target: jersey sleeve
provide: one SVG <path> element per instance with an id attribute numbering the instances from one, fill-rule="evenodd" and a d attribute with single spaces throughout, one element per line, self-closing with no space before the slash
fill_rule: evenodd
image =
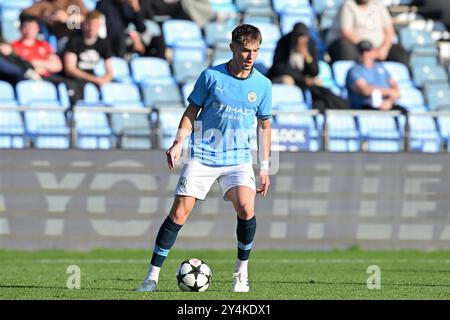
<path id="1" fill-rule="evenodd" d="M 352 67 L 348 72 L 346 79 L 346 88 L 350 90 L 351 88 L 355 83 L 357 81 L 360 79 L 364 79 L 363 75 L 360 68 Z"/>
<path id="2" fill-rule="evenodd" d="M 73 53 L 78 54 L 77 46 L 76 41 L 77 40 L 73 37 L 70 37 L 64 49 L 64 53 L 69 52 Z"/>
<path id="3" fill-rule="evenodd" d="M 204 106 L 205 103 L 208 96 L 208 92 L 207 79 L 206 71 L 203 71 L 200 75 L 195 84 L 193 90 L 187 99 L 189 103 L 195 106 L 200 108 Z"/>
<path id="4" fill-rule="evenodd" d="M 113 54 L 109 41 L 102 39 L 101 44 L 100 54 L 103 59 L 106 60 L 112 57 L 113 55 Z"/>
<path id="5" fill-rule="evenodd" d="M 264 95 L 257 111 L 257 118 L 262 120 L 269 119 L 271 118 L 272 114 L 272 88 L 271 84 L 268 84 Z"/>

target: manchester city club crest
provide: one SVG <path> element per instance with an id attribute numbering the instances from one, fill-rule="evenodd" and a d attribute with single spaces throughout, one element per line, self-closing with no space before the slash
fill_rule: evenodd
<path id="1" fill-rule="evenodd" d="M 248 96 L 248 100 L 253 103 L 254 102 L 257 100 L 257 96 L 255 92 L 249 92 L 247 98 Z"/>
<path id="2" fill-rule="evenodd" d="M 187 180 L 185 177 L 180 177 L 179 182 L 179 186 L 184 187 L 186 186 Z"/>

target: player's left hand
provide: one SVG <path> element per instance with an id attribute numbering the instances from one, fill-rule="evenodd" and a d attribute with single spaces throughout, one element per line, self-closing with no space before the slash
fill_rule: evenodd
<path id="1" fill-rule="evenodd" d="M 261 193 L 264 198 L 267 195 L 270 183 L 270 179 L 269 176 L 268 171 L 264 170 L 260 170 L 260 175 L 259 173 L 260 179 L 260 186 L 256 190 L 257 193 Z"/>

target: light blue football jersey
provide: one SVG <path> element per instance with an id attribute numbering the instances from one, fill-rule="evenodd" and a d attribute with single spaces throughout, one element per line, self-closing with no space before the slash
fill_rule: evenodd
<path id="1" fill-rule="evenodd" d="M 190 138 L 191 158 L 209 166 L 229 166 L 252 162 L 250 147 L 250 131 L 256 129 L 253 125 L 256 117 L 260 119 L 267 119 L 271 117 L 272 109 L 272 89 L 271 82 L 254 67 L 248 78 L 237 78 L 230 74 L 226 63 L 204 70 L 200 75 L 188 100 L 190 104 L 202 108 L 194 125 L 194 129 Z"/>

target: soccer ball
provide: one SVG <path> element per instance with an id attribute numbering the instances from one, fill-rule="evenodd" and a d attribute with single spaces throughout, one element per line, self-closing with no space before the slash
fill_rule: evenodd
<path id="1" fill-rule="evenodd" d="M 211 270 L 207 264 L 204 261 L 194 258 L 183 260 L 176 270 L 176 277 L 179 288 L 183 291 L 198 292 L 202 292 L 207 290 L 211 282 L 211 278 L 212 274 Z"/>

